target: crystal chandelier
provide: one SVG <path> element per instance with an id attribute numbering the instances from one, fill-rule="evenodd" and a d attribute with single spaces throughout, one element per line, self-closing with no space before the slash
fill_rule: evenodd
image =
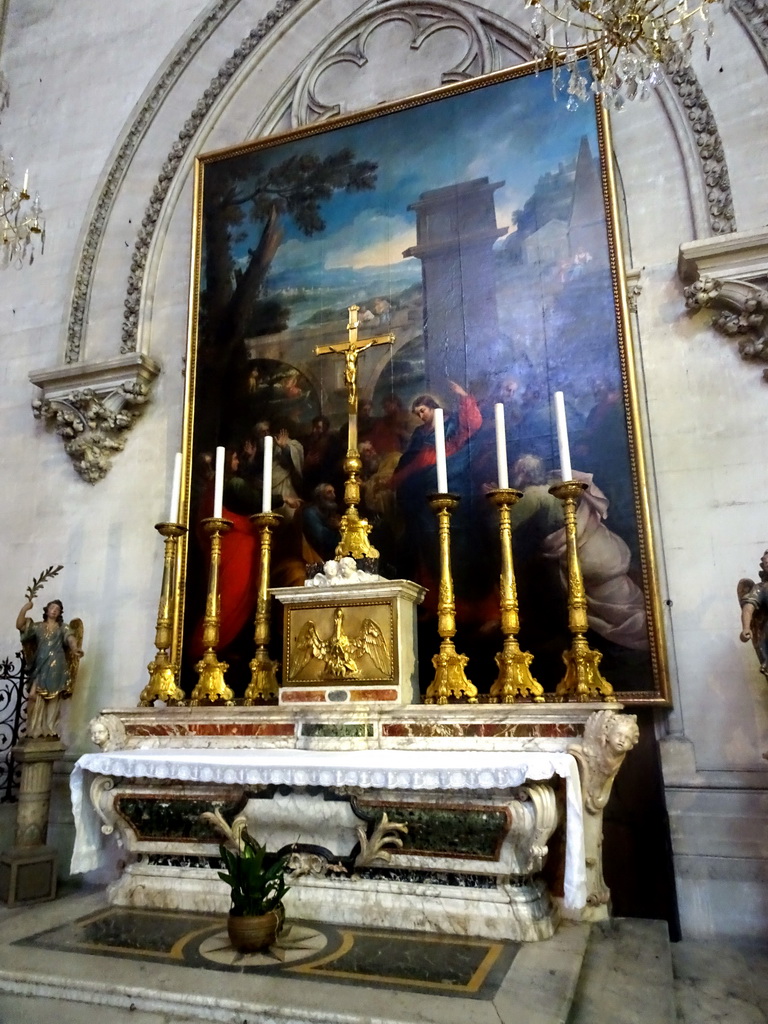
<path id="1" fill-rule="evenodd" d="M 28 189 L 29 175 L 26 170 L 21 188 L 13 183 L 13 156 L 6 157 L 0 146 L 0 270 L 12 266 L 21 268 L 25 262 L 33 263 L 37 238 L 40 237 L 40 252 L 44 252 L 45 226 L 38 192 L 30 205 L 30 193 Z M 8 106 L 10 94 L 7 78 L 0 69 L 0 113 Z"/>
<path id="2" fill-rule="evenodd" d="M 28 187 L 28 171 L 24 174 L 23 184 L 18 188 L 12 181 L 13 157 L 6 158 L 0 149 L 0 270 L 13 265 L 20 269 L 26 261 L 31 264 L 34 260 L 37 239 L 39 235 L 41 255 L 44 250 L 45 228 L 39 194 L 35 193 L 34 200 L 29 204 L 30 194 Z"/>
<path id="3" fill-rule="evenodd" d="M 532 8 L 531 25 L 537 61 L 552 61 L 556 85 L 568 92 L 568 107 L 572 109 L 587 98 L 589 88 L 602 96 L 611 108 L 620 110 L 627 100 L 648 98 L 666 74 L 689 66 L 696 37 L 702 33 L 707 56 L 714 27 L 709 17 L 709 6 L 719 0 L 572 0 L 526 0 L 526 7 Z M 578 58 L 589 56 L 592 71 L 591 85 Z M 723 0 L 723 9 L 727 11 L 729 0 Z"/>

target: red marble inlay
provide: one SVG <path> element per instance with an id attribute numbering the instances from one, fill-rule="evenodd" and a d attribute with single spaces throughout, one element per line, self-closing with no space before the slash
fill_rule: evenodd
<path id="1" fill-rule="evenodd" d="M 183 724 L 155 724 L 149 725 L 127 724 L 126 733 L 133 736 L 187 736 L 191 735 L 210 736 L 292 736 L 294 732 L 294 723 L 230 723 L 192 722 Z"/>
<path id="2" fill-rule="evenodd" d="M 350 699 L 353 701 L 371 701 L 375 700 L 382 701 L 389 701 L 396 700 L 398 696 L 397 689 L 363 689 L 359 690 L 355 689 L 350 689 Z"/>
<path id="3" fill-rule="evenodd" d="M 325 690 L 289 691 L 283 690 L 281 693 L 281 703 L 298 702 L 325 702 Z"/>

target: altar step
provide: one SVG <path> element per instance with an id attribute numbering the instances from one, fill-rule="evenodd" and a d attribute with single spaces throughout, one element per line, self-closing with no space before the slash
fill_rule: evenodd
<path id="1" fill-rule="evenodd" d="M 635 919 L 615 919 L 592 927 L 569 1015 L 566 1024 L 668 1024 L 678 1021 L 675 998 L 672 954 L 666 922 Z"/>
<path id="2" fill-rule="evenodd" d="M 563 924 L 551 940 L 499 948 L 498 944 L 456 937 L 445 945 L 431 935 L 349 931 L 335 961 L 311 950 L 325 926 L 298 928 L 294 947 L 287 946 L 284 958 L 294 956 L 300 975 L 280 968 L 239 967 L 229 961 L 217 933 L 195 921 L 190 936 L 208 931 L 208 938 L 189 939 L 184 965 L 176 952 L 185 916 L 159 924 L 150 912 L 142 911 L 127 925 L 120 925 L 100 893 L 66 898 L 32 908 L 0 913 L 0 1024 L 35 1024 L 52 1019 L 58 1024 L 264 1024 L 338 1024 L 414 1024 L 592 1024 L 672 1024 L 676 1021 L 671 954 L 665 923 L 624 919 L 599 925 Z M 398 965 L 401 977 L 386 977 Z"/>

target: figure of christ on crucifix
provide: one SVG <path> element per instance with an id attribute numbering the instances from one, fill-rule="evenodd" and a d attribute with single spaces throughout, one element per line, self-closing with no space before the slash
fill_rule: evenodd
<path id="1" fill-rule="evenodd" d="M 348 339 L 347 343 L 339 343 L 315 347 L 315 355 L 334 354 L 345 355 L 345 366 L 344 379 L 348 397 L 347 407 L 350 417 L 357 415 L 358 401 L 357 378 L 357 363 L 360 353 L 373 346 L 384 344 L 393 344 L 396 336 L 392 333 L 362 340 L 358 340 L 358 330 L 360 323 L 358 318 L 359 306 L 353 305 L 348 307 L 349 319 L 347 327 Z"/>

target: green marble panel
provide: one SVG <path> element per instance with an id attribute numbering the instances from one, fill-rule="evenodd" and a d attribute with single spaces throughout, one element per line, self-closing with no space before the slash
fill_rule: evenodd
<path id="1" fill-rule="evenodd" d="M 210 824 L 199 819 L 202 812 L 218 810 L 227 822 L 231 823 L 242 805 L 242 800 L 226 801 L 213 799 L 173 797 L 165 798 L 119 796 L 115 802 L 116 810 L 131 826 L 139 839 L 150 840 L 154 839 L 171 841 L 220 842 L 222 837 Z"/>
<path id="2" fill-rule="evenodd" d="M 301 734 L 306 737 L 372 737 L 374 733 L 373 723 L 353 723 L 349 724 L 333 723 L 313 723 L 307 722 L 301 724 Z"/>
<path id="3" fill-rule="evenodd" d="M 501 844 L 509 829 L 508 811 L 503 807 L 495 808 L 458 807 L 450 808 L 415 806 L 407 803 L 376 806 L 367 803 L 360 808 L 364 813 L 373 814 L 376 824 L 380 821 L 382 813 L 386 812 L 389 821 L 408 825 L 408 834 L 400 834 L 403 845 L 399 852 L 406 854 L 424 853 L 433 856 L 467 857 L 497 861 Z"/>

